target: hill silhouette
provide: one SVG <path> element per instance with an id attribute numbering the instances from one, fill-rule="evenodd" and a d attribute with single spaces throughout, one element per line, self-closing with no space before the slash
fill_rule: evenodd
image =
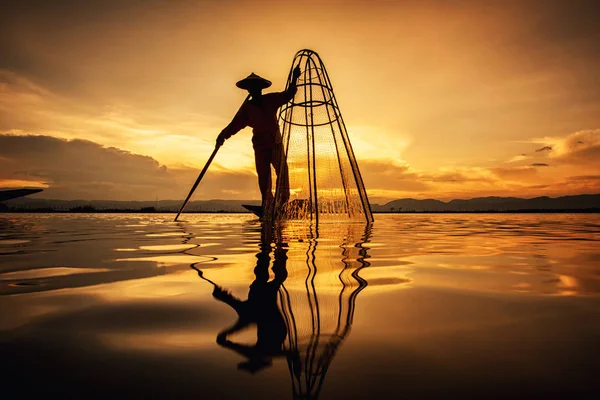
<path id="1" fill-rule="evenodd" d="M 600 195 L 596 194 L 588 194 L 551 198 L 546 196 L 531 198 L 530 199 L 511 197 L 486 197 L 467 199 L 457 199 L 446 202 L 433 199 L 411 199 L 411 198 L 395 200 L 382 205 L 372 205 L 373 211 L 382 212 L 396 211 L 407 212 L 461 212 L 494 211 L 499 212 L 506 211 L 529 210 L 576 210 L 600 208 Z"/>
<path id="2" fill-rule="evenodd" d="M 434 199 L 416 199 L 408 198 L 394 200 L 384 204 L 372 204 L 372 212 L 500 212 L 523 211 L 579 211 L 583 210 L 594 211 L 600 210 L 600 194 L 588 194 L 552 198 L 544 196 L 526 199 L 513 197 L 486 197 L 467 199 L 457 199 L 446 202 Z M 60 212 L 77 211 L 81 212 L 88 211 L 176 212 L 181 204 L 181 200 L 141 201 L 72 200 L 58 200 L 31 198 L 26 197 L 7 201 L 2 204 L 4 211 L 55 211 Z M 260 200 L 227 200 L 215 199 L 191 201 L 186 208 L 186 212 L 218 212 L 247 213 L 241 204 L 260 205 Z"/>

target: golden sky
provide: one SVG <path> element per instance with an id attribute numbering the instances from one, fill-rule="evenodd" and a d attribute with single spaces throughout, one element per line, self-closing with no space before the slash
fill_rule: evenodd
<path id="1" fill-rule="evenodd" d="M 326 64 L 372 203 L 406 197 L 450 199 L 493 195 L 529 197 L 600 192 L 600 27 L 597 22 L 600 8 L 598 1 L 529 0 L 483 1 L 202 1 L 180 0 L 27 1 L 9 1 L 0 15 L 0 186 L 42 186 L 48 188 L 38 197 L 130 200 L 183 199 L 213 148 L 216 135 L 228 123 L 246 95 L 234 83 L 252 71 L 273 81 L 272 91 L 283 90 L 295 51 L 306 47 L 318 52 Z M 260 197 L 254 172 L 250 128 L 231 138 L 221 150 L 194 198 L 256 199 Z"/>

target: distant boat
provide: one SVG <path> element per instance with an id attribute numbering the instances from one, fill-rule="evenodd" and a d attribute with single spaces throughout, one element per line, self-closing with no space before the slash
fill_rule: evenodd
<path id="1" fill-rule="evenodd" d="M 263 216 L 263 210 L 262 206 L 259 206 L 242 204 L 242 208 L 243 207 L 260 218 L 264 217 Z"/>
<path id="2" fill-rule="evenodd" d="M 0 201 L 5 201 L 16 198 L 26 196 L 31 194 L 38 193 L 43 191 L 43 189 L 11 189 L 7 190 L 0 190 Z"/>

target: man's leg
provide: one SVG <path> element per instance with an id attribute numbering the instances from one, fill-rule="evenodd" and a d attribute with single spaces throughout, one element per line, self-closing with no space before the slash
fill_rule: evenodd
<path id="1" fill-rule="evenodd" d="M 263 209 L 266 209 L 267 204 L 272 201 L 271 182 L 271 163 L 272 149 L 260 149 L 254 148 L 255 156 L 255 164 L 258 177 L 259 186 L 262 198 L 262 203 Z"/>
<path id="2" fill-rule="evenodd" d="M 277 174 L 277 190 L 280 191 L 282 203 L 288 202 L 290 195 L 290 189 L 288 167 L 286 158 L 283 153 L 283 144 L 275 144 L 272 154 L 272 163 L 274 167 Z"/>

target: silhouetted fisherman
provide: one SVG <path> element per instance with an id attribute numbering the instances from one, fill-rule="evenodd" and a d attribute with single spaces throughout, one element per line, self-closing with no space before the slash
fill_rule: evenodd
<path id="1" fill-rule="evenodd" d="M 262 205 L 265 210 L 272 202 L 271 165 L 273 165 L 280 179 L 281 189 L 285 202 L 289 197 L 289 183 L 287 165 L 281 165 L 283 149 L 282 140 L 276 114 L 278 109 L 292 99 L 297 91 L 296 83 L 301 72 L 299 66 L 294 69 L 290 85 L 286 91 L 266 94 L 262 95 L 262 90 L 271 86 L 271 82 L 253 73 L 244 79 L 237 82 L 235 86 L 249 91 L 251 99 L 243 104 L 229 125 L 224 128 L 217 138 L 217 145 L 222 145 L 224 141 L 244 128 L 249 126 L 253 128 L 253 136 L 252 140 L 255 156 L 255 163 L 262 199 Z"/>
<path id="2" fill-rule="evenodd" d="M 286 263 L 287 259 L 286 250 L 280 246 L 275 247 L 273 269 L 274 279 L 269 282 L 269 269 L 271 248 L 270 243 L 262 243 L 261 252 L 256 255 L 257 263 L 254 270 L 255 280 L 251 283 L 247 301 L 242 301 L 211 281 L 214 286 L 213 296 L 233 308 L 238 313 L 238 319 L 234 325 L 218 334 L 217 343 L 222 346 L 233 350 L 247 358 L 246 362 L 239 363 L 237 367 L 253 373 L 272 364 L 272 357 L 284 355 L 283 343 L 287 335 L 287 330 L 285 322 L 277 303 L 279 289 L 287 277 Z M 229 340 L 228 336 L 244 329 L 253 324 L 256 324 L 257 334 L 257 341 L 255 345 L 249 345 L 236 343 Z"/>

